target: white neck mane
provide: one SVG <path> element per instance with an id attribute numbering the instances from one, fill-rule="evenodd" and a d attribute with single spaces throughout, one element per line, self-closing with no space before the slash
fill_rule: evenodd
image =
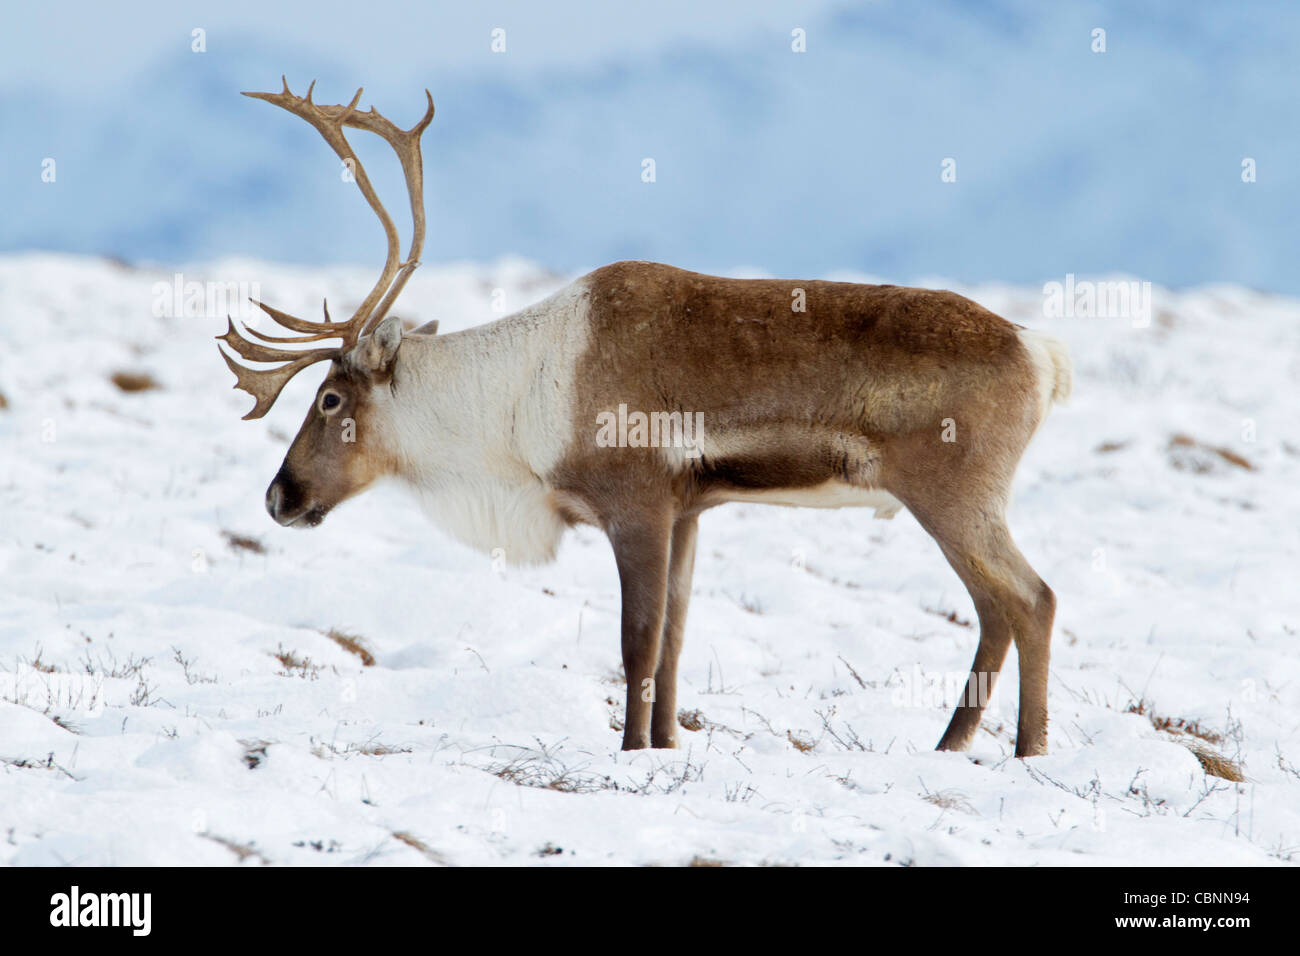
<path id="1" fill-rule="evenodd" d="M 587 289 L 581 279 L 540 303 L 496 322 L 450 335 L 404 337 L 399 355 L 391 393 L 383 395 L 380 419 L 391 432 L 389 447 L 401 449 L 400 479 L 411 488 L 432 520 L 463 543 L 489 554 L 500 552 L 509 564 L 531 564 L 552 560 L 566 525 L 548 501 L 549 489 L 543 481 L 571 443 L 574 366 L 587 341 Z"/>

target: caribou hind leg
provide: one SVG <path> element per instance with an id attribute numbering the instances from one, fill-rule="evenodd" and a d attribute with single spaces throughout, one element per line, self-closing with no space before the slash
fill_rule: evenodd
<path id="1" fill-rule="evenodd" d="M 987 702 L 1012 641 L 1016 645 L 1020 680 L 1016 756 L 1042 755 L 1047 749 L 1047 690 L 1051 632 L 1056 598 L 1017 549 L 1007 527 L 1003 511 L 1005 496 L 998 494 L 983 506 L 954 508 L 946 495 L 928 508 L 926 502 L 913 497 L 906 503 L 928 533 L 934 538 L 971 595 L 980 621 L 979 643 L 962 697 L 937 748 L 943 750 L 966 750 L 977 733 Z"/>

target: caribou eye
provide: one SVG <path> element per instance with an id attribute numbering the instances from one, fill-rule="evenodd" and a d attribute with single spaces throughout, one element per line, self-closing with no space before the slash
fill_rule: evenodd
<path id="1" fill-rule="evenodd" d="M 331 391 L 323 394 L 320 403 L 322 411 L 330 411 L 338 408 L 341 403 L 341 397 L 336 393 Z"/>

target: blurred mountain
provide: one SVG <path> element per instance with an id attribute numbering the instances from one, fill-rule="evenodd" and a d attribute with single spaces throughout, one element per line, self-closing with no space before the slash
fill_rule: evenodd
<path id="1" fill-rule="evenodd" d="M 892 3 L 790 15 L 807 33 L 807 53 L 794 53 L 786 27 L 714 32 L 635 51 L 588 47 L 571 62 L 530 63 L 509 53 L 447 67 L 369 52 L 364 73 L 307 45 L 276 43 L 262 32 L 224 38 L 205 53 L 133 51 L 142 64 L 126 85 L 76 90 L 6 84 L 0 100 L 0 251 L 37 247 L 174 263 L 233 253 L 296 262 L 379 262 L 383 235 L 354 185 L 342 182 L 337 158 L 307 125 L 237 91 L 278 88 L 281 71 L 300 94 L 314 76 L 320 102 L 347 101 L 358 82 L 368 83 L 364 99 L 404 126 L 419 117 L 422 86 L 429 86 L 439 109 L 424 140 L 430 259 L 489 259 L 513 252 L 567 271 L 630 256 L 712 271 L 751 267 L 788 275 L 822 275 L 849 268 L 903 282 L 930 275 L 1032 282 L 1074 273 L 1126 272 L 1173 286 L 1225 279 L 1291 293 L 1300 289 L 1292 262 L 1299 201 L 1300 12 L 1273 2 L 1237 6 L 964 4 L 951 0 L 924 6 Z M 395 160 L 361 132 L 352 138 L 392 210 L 405 206 Z M 1107 52 L 1090 51 L 1093 28 L 1106 29 Z M 940 182 L 941 162 L 956 159 L 957 182 Z M 44 157 L 57 161 L 57 182 L 40 181 Z M 1245 156 L 1257 162 L 1258 182 L 1240 180 Z M 655 160 L 655 183 L 641 181 L 645 158 Z"/>

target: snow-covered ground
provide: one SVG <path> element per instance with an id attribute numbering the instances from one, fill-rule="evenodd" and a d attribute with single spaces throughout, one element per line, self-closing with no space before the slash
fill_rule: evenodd
<path id="1" fill-rule="evenodd" d="M 1229 286 L 1155 293 L 1150 327 L 1126 319 L 1044 318 L 1041 289 L 986 286 L 958 289 L 1014 321 L 1049 330 L 1070 343 L 1077 375 L 1074 402 L 1054 413 L 1023 461 L 1010 521 L 1022 549 L 1059 596 L 1051 685 L 1050 756 L 1012 759 L 1017 684 L 1013 654 L 971 755 L 933 752 L 975 647 L 974 608 L 934 544 L 908 515 L 877 522 L 869 513 L 730 506 L 705 515 L 682 674 L 683 750 L 621 754 L 617 579 L 607 543 L 590 528 L 571 533 L 555 565 L 524 570 L 503 567 L 444 538 L 397 489 L 379 489 L 341 508 L 314 532 L 280 530 L 263 512 L 262 495 L 306 409 L 320 371 L 293 383 L 268 419 L 252 422 L 213 341 L 225 318 L 155 317 L 155 284 L 173 276 L 92 259 L 28 255 L 0 258 L 0 863 L 21 864 L 450 863 L 1263 864 L 1300 859 L 1300 546 L 1300 302 Z M 529 303 L 565 281 L 523 262 L 424 267 L 403 295 L 404 315 L 460 329 Z M 343 315 L 370 284 L 371 269 L 314 271 L 229 260 L 185 273 L 184 280 L 257 281 L 268 302 L 313 315 L 323 293 Z M 160 387 L 126 392 L 110 379 L 117 372 L 149 374 Z M 357 636 L 373 665 L 326 634 Z"/>

